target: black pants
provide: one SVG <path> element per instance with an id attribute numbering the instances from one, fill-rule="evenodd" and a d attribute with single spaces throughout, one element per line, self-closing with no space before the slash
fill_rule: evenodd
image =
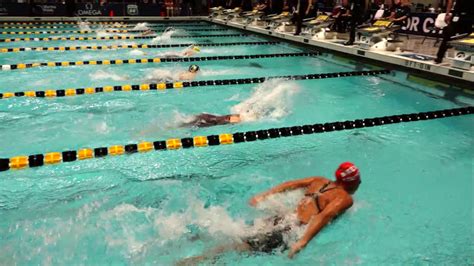
<path id="1" fill-rule="evenodd" d="M 302 20 L 303 20 L 301 15 L 300 14 L 295 12 L 293 15 L 292 20 L 291 18 L 292 23 L 296 24 L 296 30 L 295 34 L 298 35 L 301 33 L 302 25 Z"/>
<path id="2" fill-rule="evenodd" d="M 455 35 L 456 34 L 461 34 L 465 33 L 470 34 L 472 31 L 473 19 L 468 15 L 464 16 L 460 16 L 458 21 L 455 22 L 453 21 L 444 28 L 443 29 L 443 39 L 441 43 L 437 54 L 437 58 L 436 60 L 437 62 L 441 62 L 444 57 L 446 52 L 448 48 L 448 42 L 450 41 L 451 37 Z"/>
<path id="3" fill-rule="evenodd" d="M 362 23 L 363 17 L 363 10 L 357 7 L 352 11 L 352 15 L 350 21 L 349 29 L 350 33 L 349 42 L 352 43 L 355 41 L 356 27 L 360 24 Z"/>

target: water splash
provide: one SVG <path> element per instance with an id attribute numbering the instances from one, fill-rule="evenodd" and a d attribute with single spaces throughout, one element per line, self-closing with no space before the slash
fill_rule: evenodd
<path id="1" fill-rule="evenodd" d="M 137 49 L 134 49 L 132 50 L 128 53 L 132 56 L 141 56 L 146 55 L 146 53 L 142 51 Z"/>
<path id="2" fill-rule="evenodd" d="M 156 82 L 154 83 L 163 82 L 172 82 L 178 80 L 180 72 L 175 69 L 159 69 L 159 68 L 153 70 L 146 75 L 145 78 L 147 82 Z"/>
<path id="3" fill-rule="evenodd" d="M 80 21 L 82 22 L 78 22 L 78 24 L 77 24 L 80 30 L 83 31 L 91 31 L 90 25 L 89 22 L 85 21 Z"/>
<path id="4" fill-rule="evenodd" d="M 251 96 L 247 99 L 231 108 L 231 113 L 236 114 L 240 114 L 242 121 L 254 121 L 264 119 L 278 119 L 285 116 L 291 112 L 291 107 L 293 98 L 300 90 L 296 82 L 277 79 L 273 79 L 265 82 L 256 87 Z"/>
<path id="5" fill-rule="evenodd" d="M 136 25 L 135 26 L 132 30 L 149 30 L 148 23 L 144 22 L 145 23 L 139 23 Z"/>
<path id="6" fill-rule="evenodd" d="M 167 43 L 171 40 L 171 36 L 175 33 L 176 33 L 176 29 L 172 28 L 173 27 L 169 27 L 165 29 L 161 36 L 158 36 L 151 40 L 153 41 L 151 41 L 153 44 L 158 43 Z"/>

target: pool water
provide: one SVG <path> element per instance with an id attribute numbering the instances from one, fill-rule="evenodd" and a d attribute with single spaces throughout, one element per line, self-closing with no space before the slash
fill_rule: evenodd
<path id="1" fill-rule="evenodd" d="M 441 119 L 230 145 L 109 157 L 0 173 L 0 265 L 65 264 L 145 264 L 172 265 L 182 258 L 193 256 L 246 234 L 253 219 L 268 216 L 279 210 L 290 210 L 299 192 L 280 195 L 257 210 L 249 206 L 247 201 L 254 195 L 287 180 L 317 175 L 332 178 L 339 163 L 352 160 L 360 169 L 363 181 L 352 208 L 317 235 L 292 261 L 286 257 L 287 253 L 245 255 L 231 252 L 219 257 L 215 263 L 219 265 L 362 265 L 413 264 L 470 265 L 474 264 L 472 174 L 473 152 L 473 116 L 462 116 Z M 113 145 L 245 131 L 455 108 L 466 104 L 436 96 L 436 89 L 408 81 L 406 72 L 394 71 L 388 75 L 347 77 L 315 80 L 270 80 L 260 84 L 194 87 L 177 90 L 115 92 L 59 98 L 13 98 L 0 100 L 0 158 L 90 147 L 105 147 Z M 0 92 L 91 87 L 110 85 L 141 84 L 147 79 L 186 71 L 190 63 L 177 63 L 105 65 L 66 67 L 46 67 L 0 72 Z M 210 61 L 197 62 L 201 69 L 196 80 L 258 77 L 339 72 L 380 68 L 324 53 L 320 56 Z M 28 52 L 0 54 L 0 64 L 34 62 L 140 58 L 130 54 L 132 48 L 106 51 Z M 267 54 L 307 52 L 307 48 L 281 43 L 276 45 L 255 45 L 203 47 L 197 56 Z M 245 123 L 196 129 L 178 126 L 189 117 L 201 113 L 228 114 L 247 110 L 253 115 Z M 1 43 L 0 47 L 22 47 L 66 45 L 90 45 L 95 42 L 35 42 Z M 250 36 L 237 38 L 207 38 L 210 43 L 272 41 L 260 36 Z M 139 49 L 151 58 L 169 51 L 180 51 L 185 48 Z M 171 39 L 167 42 L 178 43 L 200 42 L 201 38 Z M 100 45 L 130 43 L 123 41 L 103 41 Z"/>

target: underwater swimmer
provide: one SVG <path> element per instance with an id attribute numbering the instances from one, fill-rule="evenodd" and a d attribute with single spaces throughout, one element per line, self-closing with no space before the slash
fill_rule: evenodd
<path id="1" fill-rule="evenodd" d="M 155 70 L 151 75 L 147 76 L 146 81 L 146 82 L 153 83 L 158 83 L 165 82 L 165 83 L 178 81 L 191 81 L 195 79 L 198 73 L 199 69 L 200 69 L 198 65 L 194 65 L 189 66 L 188 71 L 185 71 L 180 73 L 176 75 L 171 72 L 171 71 L 159 69 Z"/>
<path id="2" fill-rule="evenodd" d="M 140 34 L 140 36 L 144 36 L 155 35 L 156 33 L 156 32 L 150 29 L 148 29 L 146 30 Z"/>
<path id="3" fill-rule="evenodd" d="M 193 117 L 193 119 L 189 122 L 184 123 L 180 126 L 184 126 L 207 127 L 221 125 L 238 123 L 242 122 L 239 114 L 235 114 L 225 115 L 221 116 L 204 113 L 198 115 Z"/>
<path id="4" fill-rule="evenodd" d="M 336 182 L 323 177 L 312 177 L 284 182 L 270 189 L 251 198 L 250 205 L 255 206 L 266 199 L 271 195 L 288 191 L 299 189 L 304 189 L 304 195 L 297 205 L 295 211 L 297 220 L 293 227 L 305 226 L 303 235 L 291 246 L 288 255 L 291 258 L 307 245 L 321 230 L 325 226 L 332 220 L 351 207 L 353 203 L 353 199 L 351 195 L 355 193 L 361 182 L 359 169 L 352 163 L 348 162 L 343 162 L 335 172 Z M 180 261 L 178 265 L 194 265 L 205 260 L 211 260 L 223 253 L 228 251 L 273 253 L 276 250 L 282 250 L 288 248 L 284 235 L 294 228 L 288 225 L 281 225 L 285 217 L 277 216 L 267 220 L 270 230 L 262 231 L 251 237 L 247 237 L 238 242 L 229 245 L 221 246 L 200 256 L 193 257 Z"/>

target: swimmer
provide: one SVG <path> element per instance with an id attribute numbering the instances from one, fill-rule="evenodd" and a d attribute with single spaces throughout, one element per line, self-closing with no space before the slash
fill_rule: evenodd
<path id="1" fill-rule="evenodd" d="M 178 77 L 179 80 L 186 81 L 194 80 L 196 77 L 200 68 L 199 67 L 199 66 L 194 64 L 189 67 L 188 71 L 180 73 Z"/>
<path id="2" fill-rule="evenodd" d="M 283 225 L 285 217 L 277 216 L 267 220 L 268 225 L 271 229 L 259 233 L 251 237 L 247 237 L 230 245 L 221 246 L 208 252 L 204 255 L 188 258 L 179 262 L 178 265 L 195 265 L 205 260 L 212 260 L 221 254 L 228 251 L 249 252 L 258 252 L 271 253 L 276 250 L 283 250 L 288 248 L 287 244 L 284 236 L 295 227 L 306 226 L 303 235 L 289 248 L 288 257 L 292 258 L 308 244 L 328 223 L 353 205 L 353 199 L 351 195 L 355 193 L 361 182 L 359 170 L 353 163 L 347 162 L 343 162 L 335 172 L 336 182 L 323 177 L 311 177 L 285 182 L 270 189 L 251 198 L 249 204 L 255 206 L 272 195 L 292 190 L 300 189 L 304 190 L 304 195 L 297 205 L 295 211 L 297 220 L 292 226 L 288 225 Z"/>
<path id="3" fill-rule="evenodd" d="M 200 69 L 198 65 L 194 64 L 189 67 L 188 71 L 186 71 L 179 73 L 174 73 L 168 70 L 161 69 L 157 69 L 152 72 L 151 74 L 146 77 L 145 81 L 149 83 L 170 83 L 178 81 L 191 81 L 195 79 L 198 73 L 199 69 Z"/>
<path id="4" fill-rule="evenodd" d="M 221 116 L 204 113 L 198 115 L 193 117 L 193 119 L 189 122 L 184 123 L 180 126 L 201 127 L 207 127 L 220 125 L 231 124 L 240 123 L 241 119 L 239 114 L 235 114 L 225 115 Z"/>
<path id="5" fill-rule="evenodd" d="M 157 33 L 153 31 L 154 30 L 148 29 L 146 30 L 139 35 L 142 36 L 154 35 Z"/>
<path id="6" fill-rule="evenodd" d="M 199 52 L 200 52 L 200 48 L 199 47 L 195 45 L 191 45 L 180 52 L 169 52 L 164 54 L 165 59 L 166 58 L 185 57 L 190 57 L 194 55 Z"/>

